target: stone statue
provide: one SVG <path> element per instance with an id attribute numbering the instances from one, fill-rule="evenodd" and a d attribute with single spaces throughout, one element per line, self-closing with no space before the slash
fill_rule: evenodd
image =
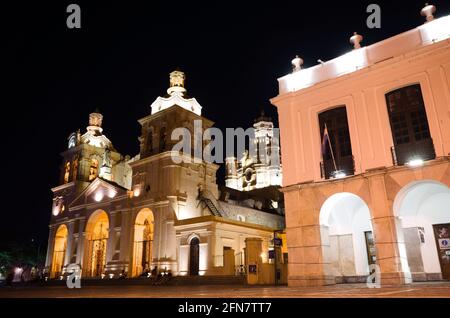
<path id="1" fill-rule="evenodd" d="M 103 161 L 102 165 L 103 167 L 107 167 L 112 168 L 112 163 L 110 151 L 109 149 L 105 149 L 105 151 L 103 155 Z"/>

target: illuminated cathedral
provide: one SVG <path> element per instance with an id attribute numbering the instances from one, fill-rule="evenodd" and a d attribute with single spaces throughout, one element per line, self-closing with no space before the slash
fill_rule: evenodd
<path id="1" fill-rule="evenodd" d="M 63 279 L 69 265 L 76 264 L 81 268 L 81 277 L 102 278 L 111 278 L 125 275 L 129 277 L 141 276 L 147 273 L 170 273 L 174 275 L 234 275 L 237 267 L 245 263 L 245 240 L 250 237 L 261 239 L 264 252 L 269 250 L 273 231 L 284 228 L 284 217 L 269 209 L 256 208 L 221 199 L 216 180 L 218 165 L 202 161 L 175 163 L 172 158 L 177 155 L 171 149 L 178 141 L 171 140 L 171 131 L 182 126 L 192 131 L 194 120 L 201 120 L 204 129 L 211 127 L 213 122 L 201 116 L 202 108 L 195 98 L 187 98 L 185 86 L 185 73 L 178 71 L 170 73 L 170 86 L 165 96 L 158 97 L 151 105 L 151 112 L 139 121 L 141 129 L 139 154 L 133 157 L 121 155 L 115 148 L 102 129 L 103 117 L 98 111 L 89 115 L 89 124 L 84 135 L 78 131 L 70 135 L 67 148 L 62 155 L 60 184 L 52 189 L 53 201 L 46 265 L 49 278 Z M 267 261 L 268 253 L 260 256 Z"/>
<path id="2" fill-rule="evenodd" d="M 250 151 L 246 150 L 240 161 L 234 156 L 226 158 L 226 178 L 225 182 L 227 187 L 241 191 L 250 191 L 256 189 L 266 188 L 272 186 L 282 186 L 282 171 L 280 157 L 279 134 L 275 134 L 274 126 L 271 118 L 264 115 L 263 111 L 261 116 L 256 119 L 253 126 L 254 130 L 254 136 L 250 138 L 249 145 L 254 144 L 257 151 Z"/>

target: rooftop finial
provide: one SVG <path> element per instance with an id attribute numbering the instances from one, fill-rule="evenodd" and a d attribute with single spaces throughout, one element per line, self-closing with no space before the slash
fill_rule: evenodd
<path id="1" fill-rule="evenodd" d="M 185 73 L 177 69 L 177 70 L 174 71 L 170 73 L 170 86 L 168 90 L 167 89 L 168 94 L 172 95 L 173 93 L 178 92 L 184 93 L 187 90 L 184 87 L 185 77 Z"/>
<path id="2" fill-rule="evenodd" d="M 89 131 L 93 133 L 95 135 L 101 135 L 102 131 L 103 131 L 102 126 L 103 115 L 99 113 L 98 109 L 96 109 L 93 113 L 89 114 L 89 126 L 87 127 L 87 131 Z"/>
<path id="3" fill-rule="evenodd" d="M 425 23 L 429 22 L 434 20 L 434 15 L 433 15 L 436 11 L 436 7 L 433 5 L 426 3 L 425 2 L 425 6 L 421 11 L 421 15 L 426 17 L 426 21 Z"/>
<path id="4" fill-rule="evenodd" d="M 102 122 L 103 116 L 99 112 L 97 108 L 94 112 L 89 115 L 89 126 L 93 126 L 100 127 L 102 126 Z"/>
<path id="5" fill-rule="evenodd" d="M 354 46 L 354 49 L 358 49 L 361 48 L 360 42 L 362 42 L 363 38 L 364 37 L 360 35 L 356 32 L 355 31 L 353 35 L 350 39 L 350 44 L 351 42 Z"/>
<path id="6" fill-rule="evenodd" d="M 301 66 L 302 66 L 304 61 L 297 55 L 296 56 L 291 62 L 291 63 L 293 67 L 293 72 L 296 72 L 301 70 Z"/>

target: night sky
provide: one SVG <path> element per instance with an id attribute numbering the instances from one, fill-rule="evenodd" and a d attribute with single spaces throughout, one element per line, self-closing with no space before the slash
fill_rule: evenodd
<path id="1" fill-rule="evenodd" d="M 329 60 L 350 50 L 349 38 L 355 30 L 364 36 L 364 46 L 421 25 L 425 19 L 419 13 L 424 4 L 424 0 L 386 1 L 283 1 L 257 2 L 207 1 L 200 3 L 196 1 L 168 1 L 158 4 L 154 1 L 137 2 L 83 1 L 71 0 L 50 4 L 45 1 L 19 2 L 13 6 L 2 4 L 3 33 L 2 50 L 7 55 L 2 60 L 3 92 L 2 97 L 2 153 L 1 160 L 3 192 L 0 225 L 0 243 L 15 241 L 25 243 L 33 240 L 46 247 L 52 200 L 51 187 L 58 186 L 60 153 L 66 149 L 68 135 L 80 128 L 84 133 L 89 113 L 98 108 L 104 115 L 104 132 L 119 152 L 133 156 L 138 153 L 139 119 L 150 114 L 150 104 L 168 88 L 168 74 L 178 67 L 186 73 L 188 94 L 196 98 L 203 107 L 203 115 L 215 122 L 217 127 L 249 127 L 262 109 L 276 120 L 276 110 L 268 101 L 277 94 L 277 78 L 291 71 L 290 61 L 298 53 L 305 61 L 305 67 L 316 65 L 318 59 Z M 371 3 L 380 4 L 382 12 L 382 29 L 368 29 L 366 25 L 366 6 Z M 66 28 L 66 6 L 74 2 L 81 6 L 82 29 Z M 450 0 L 435 1 L 438 17 L 450 14 Z M 219 182 L 223 182 L 223 167 L 219 173 Z"/>

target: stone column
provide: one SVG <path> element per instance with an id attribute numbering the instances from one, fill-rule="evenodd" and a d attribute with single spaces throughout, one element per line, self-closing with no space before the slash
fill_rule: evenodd
<path id="1" fill-rule="evenodd" d="M 372 222 L 374 233 L 375 244 L 377 253 L 377 263 L 380 267 L 381 273 L 381 285 L 399 285 L 411 282 L 411 274 L 408 265 L 404 240 L 400 222 L 393 214 L 392 203 L 388 198 L 386 185 L 384 172 L 378 172 L 368 176 L 371 201 L 369 205 L 372 217 Z"/>
<path id="2" fill-rule="evenodd" d="M 73 238 L 74 224 L 74 219 L 67 224 L 68 229 L 68 233 L 67 240 L 66 249 L 64 259 L 64 266 L 66 266 L 70 263 L 72 255 Z"/>
<path id="3" fill-rule="evenodd" d="M 331 273 L 331 266 L 330 262 L 327 258 L 329 246 L 328 232 L 320 226 L 319 221 L 320 205 L 316 200 L 317 194 L 312 186 L 303 188 L 294 187 L 285 191 L 286 217 L 286 227 L 287 243 L 289 252 L 288 275 L 288 282 L 289 286 L 298 286 L 302 287 L 311 286 L 319 286 L 335 284 L 335 277 Z"/>
<path id="4" fill-rule="evenodd" d="M 261 258 L 262 248 L 262 240 L 263 239 L 259 238 L 250 237 L 245 239 L 246 247 L 246 253 L 247 275 L 247 283 L 250 285 L 258 284 L 259 280 L 259 275 L 262 269 L 262 262 Z"/>
<path id="5" fill-rule="evenodd" d="M 216 238 L 214 233 L 209 233 L 206 238 L 206 241 L 208 245 L 208 262 L 207 266 L 209 271 L 213 271 L 216 265 L 217 265 L 215 261 L 216 247 Z"/>
<path id="6" fill-rule="evenodd" d="M 54 241 L 56 228 L 54 225 L 50 225 L 48 242 L 47 251 L 46 260 L 45 264 L 46 270 L 50 271 L 51 269 L 54 246 Z"/>
<path id="7" fill-rule="evenodd" d="M 128 275 L 131 275 L 130 260 L 133 251 L 134 243 L 134 230 L 131 225 L 131 220 L 133 215 L 132 211 L 122 211 L 121 216 L 121 225 L 120 223 L 121 228 L 120 249 L 120 259 L 123 263 L 126 268 L 128 265 Z"/>
<path id="8" fill-rule="evenodd" d="M 85 235 L 84 231 L 85 227 L 85 218 L 81 218 L 79 219 L 79 223 L 78 230 L 79 228 L 78 237 L 78 242 L 76 259 L 76 263 L 80 265 L 81 268 L 83 268 L 84 251 L 85 239 Z"/>
<path id="9" fill-rule="evenodd" d="M 116 234 L 118 229 L 116 227 L 117 219 L 116 221 L 118 211 L 112 211 L 111 210 L 110 215 L 107 244 L 106 259 L 106 267 L 109 272 L 108 262 L 109 263 L 112 261 L 115 254 L 116 248 L 116 244 L 117 236 Z"/>

